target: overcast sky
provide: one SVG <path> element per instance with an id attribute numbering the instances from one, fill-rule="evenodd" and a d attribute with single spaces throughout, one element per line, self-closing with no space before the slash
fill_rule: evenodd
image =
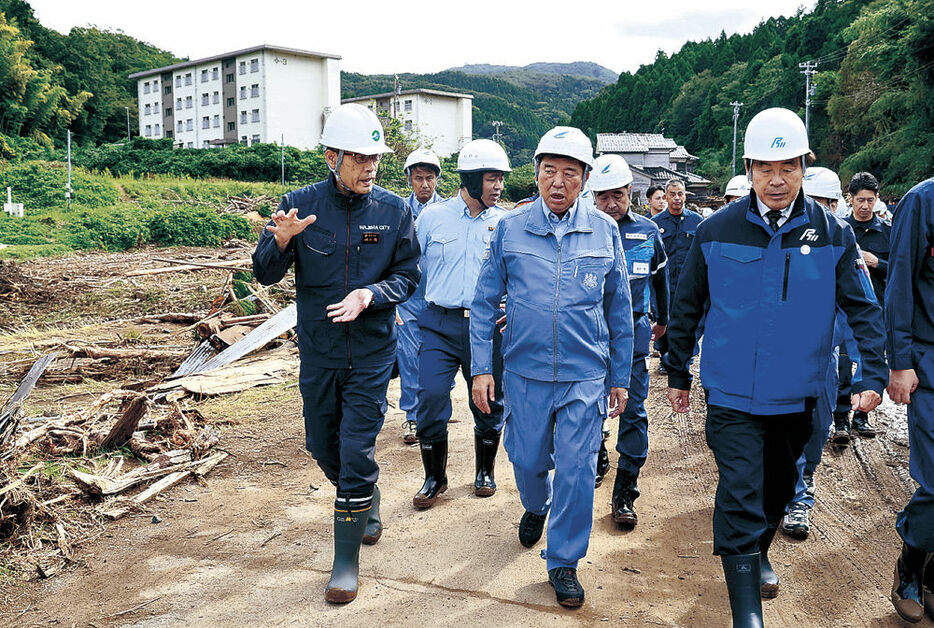
<path id="1" fill-rule="evenodd" d="M 555 62 L 594 61 L 616 72 L 636 70 L 642 64 L 650 63 L 659 49 L 671 54 L 688 41 L 717 36 L 724 29 L 727 34 L 748 32 L 766 16 L 792 15 L 801 4 L 810 10 L 814 0 L 773 0 L 765 4 L 744 0 L 697 0 L 517 2 L 480 0 L 397 3 L 385 0 L 339 0 L 298 2 L 282 0 L 82 0 L 29 0 L 41 24 L 67 34 L 72 27 L 89 25 L 118 30 L 182 57 L 199 58 L 260 44 L 272 44 L 342 55 L 341 69 L 360 73 L 433 72 L 468 63 L 523 65 L 538 61 Z"/>

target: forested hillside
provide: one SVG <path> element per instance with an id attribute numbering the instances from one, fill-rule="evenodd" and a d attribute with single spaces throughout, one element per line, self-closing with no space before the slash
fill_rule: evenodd
<path id="1" fill-rule="evenodd" d="M 934 171 L 934 0 L 819 0 L 812 11 L 787 18 L 771 18 L 761 23 L 752 33 L 688 43 L 670 57 L 660 52 L 654 63 L 623 74 L 595 98 L 578 104 L 571 121 L 592 135 L 598 132 L 663 132 L 701 157 L 700 173 L 722 184 L 730 174 L 733 100 L 744 103 L 739 120 L 740 156 L 743 127 L 756 112 L 771 106 L 785 106 L 804 114 L 805 79 L 797 64 L 810 60 L 818 61 L 811 111 L 811 142 L 820 164 L 839 169 L 844 178 L 861 169 L 880 175 L 885 193 L 896 196 Z"/>

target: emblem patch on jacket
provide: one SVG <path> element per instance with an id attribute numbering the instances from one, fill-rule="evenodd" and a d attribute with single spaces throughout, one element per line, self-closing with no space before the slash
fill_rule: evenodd
<path id="1" fill-rule="evenodd" d="M 584 274 L 582 281 L 584 287 L 588 289 L 594 289 L 597 285 L 597 277 L 595 273 L 588 273 L 590 272 Z"/>

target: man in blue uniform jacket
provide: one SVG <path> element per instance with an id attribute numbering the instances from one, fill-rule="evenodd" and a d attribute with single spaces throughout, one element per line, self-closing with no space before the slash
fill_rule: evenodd
<path id="1" fill-rule="evenodd" d="M 744 158 L 753 189 L 750 194 L 715 213 L 700 225 L 681 275 L 668 332 L 670 348 L 666 363 L 669 375 L 668 397 L 675 412 L 688 412 L 691 377 L 688 369 L 699 321 L 706 314 L 700 372 L 707 399 L 706 438 L 720 471 L 713 519 L 714 553 L 721 556 L 735 626 L 762 627 L 761 594 L 777 594 L 778 581 L 766 554 L 789 500 L 793 497 L 798 474 L 796 464 L 812 431 L 812 410 L 824 384 L 824 373 L 831 350 L 836 307 L 840 307 L 847 316 L 862 358 L 862 380 L 853 387 L 852 408 L 869 412 L 879 403 L 888 377 L 883 356 L 882 314 L 851 229 L 801 192 L 806 156 L 810 156 L 806 128 L 796 113 L 775 107 L 758 113 L 746 129 Z"/>
<path id="2" fill-rule="evenodd" d="M 897 515 L 896 528 L 903 541 L 902 552 L 897 562 L 891 599 L 899 615 L 909 622 L 920 622 L 925 611 L 934 620 L 934 568 L 931 557 L 934 547 L 934 177 L 912 188 L 900 202 L 894 214 L 885 299 L 888 362 L 891 370 L 888 392 L 894 402 L 908 404 L 908 423 L 910 447 L 910 472 L 918 487 L 905 508 Z"/>
<path id="3" fill-rule="evenodd" d="M 379 518 L 378 466 L 374 458 L 375 442 L 386 411 L 386 394 L 396 350 L 394 308 L 413 293 L 421 275 L 418 269 L 419 250 L 411 211 L 399 197 L 373 184 L 381 153 L 392 152 L 384 143 L 382 125 L 373 113 L 361 105 L 349 104 L 337 108 L 327 119 L 321 139 L 331 176 L 326 180 L 286 194 L 259 241 L 253 256 L 254 274 L 265 285 L 280 281 L 294 261 L 296 276 L 300 378 L 307 448 L 337 492 L 334 517 L 334 563 L 324 598 L 329 602 L 344 603 L 356 599 L 360 543 L 375 544 L 383 531 Z"/>
<path id="4" fill-rule="evenodd" d="M 548 518 L 547 547 L 542 553 L 558 603 L 574 608 L 583 604 L 584 592 L 577 578 L 577 562 L 586 555 L 591 530 L 596 464 L 607 393 L 612 417 L 625 408 L 632 360 L 632 316 L 629 287 L 619 230 L 611 218 L 578 198 L 593 162 L 591 141 L 577 128 L 557 127 L 544 134 L 533 158 L 540 195 L 533 203 L 500 217 L 481 267 L 470 317 L 474 403 L 485 413 L 497 398 L 494 374 L 494 336 L 502 299 L 506 295 L 506 328 L 502 342 L 506 412 L 504 446 L 514 467 L 517 487 L 525 510 L 518 531 L 520 543 L 529 548 L 539 541 Z"/>

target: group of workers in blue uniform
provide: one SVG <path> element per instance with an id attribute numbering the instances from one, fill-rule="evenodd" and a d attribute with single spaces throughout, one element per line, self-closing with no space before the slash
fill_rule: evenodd
<path id="1" fill-rule="evenodd" d="M 331 177 L 285 195 L 253 254 L 256 277 L 265 284 L 278 282 L 295 263 L 302 398 L 307 448 L 335 488 L 334 563 L 324 596 L 329 602 L 346 603 L 357 596 L 360 546 L 377 542 L 382 534 L 374 445 L 387 407 L 386 393 L 394 362 L 399 362 L 407 440 L 419 442 L 426 482 L 412 500 L 416 508 L 430 508 L 447 486 L 447 423 L 452 413 L 450 390 L 458 369 L 470 387 L 476 451 L 475 495 L 494 494 L 493 465 L 502 432 L 524 512 L 517 527 L 520 544 L 533 548 L 548 528 L 542 556 L 559 604 L 574 607 L 585 601 L 576 568 L 588 550 L 597 477 L 606 473 L 601 435 L 604 420 L 619 417 L 616 447 L 619 457 L 610 514 L 620 526 L 634 527 L 638 477 L 648 451 L 647 395 L 649 342 L 665 338 L 661 361 L 668 376 L 668 398 L 675 412 L 688 412 L 692 359 L 702 344 L 700 375 L 707 402 L 707 440 L 720 471 L 713 519 L 714 553 L 721 556 L 735 626 L 762 626 L 761 598 L 777 596 L 780 581 L 767 556 L 773 537 L 813 471 L 805 450 L 815 431 L 829 431 L 828 372 L 844 326 L 859 364 L 851 392 L 851 409 L 867 414 L 879 404 L 884 387 L 896 403 L 909 403 L 910 470 L 919 487 L 896 521 L 904 544 L 896 566 L 891 600 L 903 619 L 920 622 L 926 608 L 933 615 L 934 473 L 934 178 L 909 191 L 896 210 L 889 248 L 860 249 L 858 231 L 877 240 L 883 229 L 870 220 L 848 225 L 802 186 L 811 153 L 803 123 L 793 112 L 773 108 L 756 114 L 746 130 L 744 154 L 750 190 L 705 220 L 683 207 L 683 185 L 669 186 L 669 208 L 650 221 L 630 210 L 632 173 L 621 156 L 593 157 L 592 143 L 578 128 L 556 127 L 543 136 L 533 156 L 539 195 L 507 212 L 497 205 L 510 164 L 499 146 L 485 139 L 468 143 L 458 156 L 459 190 L 452 199 L 438 199 L 435 189 L 441 165 L 430 151 L 413 152 L 404 169 L 414 192 L 407 202 L 373 183 L 381 154 L 388 151 L 378 119 L 366 108 L 347 103 L 330 114 L 321 139 Z M 873 280 L 888 257 L 885 320 Z"/>

